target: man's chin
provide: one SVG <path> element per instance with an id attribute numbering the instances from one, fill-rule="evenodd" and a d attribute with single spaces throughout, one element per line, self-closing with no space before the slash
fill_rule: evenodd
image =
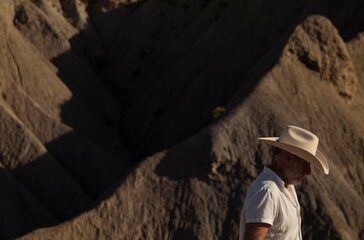
<path id="1" fill-rule="evenodd" d="M 299 177 L 301 178 L 296 178 L 292 180 L 291 184 L 294 185 L 300 185 L 303 178 L 304 177 Z"/>

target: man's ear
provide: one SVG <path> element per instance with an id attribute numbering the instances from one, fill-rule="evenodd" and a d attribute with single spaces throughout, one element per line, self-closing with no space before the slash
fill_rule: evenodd
<path id="1" fill-rule="evenodd" d="M 293 156 L 294 155 L 288 152 L 287 153 L 285 156 L 285 159 L 284 159 L 287 164 L 289 164 L 291 161 Z"/>

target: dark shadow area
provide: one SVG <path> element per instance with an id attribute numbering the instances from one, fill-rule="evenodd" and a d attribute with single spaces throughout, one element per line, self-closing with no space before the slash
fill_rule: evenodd
<path id="1" fill-rule="evenodd" d="M 194 236 L 194 231 L 190 228 L 192 227 L 188 227 L 185 229 L 180 229 L 175 232 L 174 233 L 172 239 L 181 240 L 188 239 L 195 240 L 199 239 Z"/>
<path id="2" fill-rule="evenodd" d="M 168 51 L 175 41 L 179 41 L 192 31 L 188 28 L 195 27 L 198 13 L 192 14 L 186 11 L 185 28 L 176 33 L 174 39 L 167 34 L 154 34 L 154 41 L 137 39 L 138 44 L 132 45 L 135 49 L 141 44 L 140 50 L 129 49 L 130 53 L 121 51 L 119 55 L 129 56 L 131 62 L 135 62 L 137 70 L 128 68 L 122 64 L 129 60 L 114 55 L 119 53 L 118 40 L 121 46 L 131 33 L 124 31 L 129 29 L 123 21 L 113 27 L 113 21 L 120 19 L 126 21 L 140 17 L 140 24 L 136 24 L 134 31 L 140 31 L 141 36 L 147 36 L 151 30 L 137 27 L 152 20 L 143 17 L 148 14 L 162 17 L 160 11 L 167 14 L 163 9 L 167 6 L 178 8 L 178 4 L 171 2 L 156 3 L 154 8 L 145 8 L 152 3 L 143 1 L 126 5 L 119 9 L 104 13 L 97 12 L 95 5 L 97 1 L 91 1 L 87 9 L 91 15 L 88 27 L 70 40 L 72 47 L 70 51 L 52 60 L 57 67 L 59 76 L 74 94 L 73 98 L 62 107 L 62 121 L 71 126 L 78 132 L 88 137 L 97 144 L 113 151 L 112 148 L 120 148 L 120 146 L 107 146 L 100 136 L 90 136 L 90 127 L 86 128 L 82 116 L 79 120 L 75 113 L 80 105 L 88 107 L 93 102 L 93 109 L 88 109 L 91 117 L 95 109 L 102 113 L 97 120 L 107 125 L 101 132 L 110 132 L 126 146 L 134 162 L 161 150 L 169 148 L 195 134 L 212 122 L 211 111 L 218 106 L 225 106 L 229 110 L 244 100 L 263 76 L 275 65 L 286 42 L 296 25 L 312 14 L 320 14 L 328 17 L 339 30 L 346 42 L 355 37 L 364 27 L 358 20 L 361 14 L 345 14 L 340 11 L 361 9 L 362 5 L 361 1 L 352 1 L 345 3 L 338 1 L 330 2 L 329 7 L 327 1 L 297 1 L 293 4 L 284 6 L 285 0 L 275 4 L 263 4 L 259 10 L 248 5 L 241 9 L 250 8 L 246 13 L 247 23 L 241 23 L 241 31 L 236 33 L 236 41 L 240 41 L 234 54 L 229 53 L 225 54 L 223 49 L 229 49 L 230 43 L 222 40 L 218 43 L 206 42 L 211 53 L 202 49 L 187 57 L 182 53 L 175 59 L 171 59 L 168 67 L 156 70 L 150 68 L 162 66 L 155 63 L 167 61 L 162 57 L 170 58 Z M 229 15 L 234 13 L 233 8 L 241 7 L 236 1 L 221 7 L 219 11 L 220 18 L 206 25 L 207 29 L 214 27 L 219 30 L 212 36 L 217 36 L 227 34 L 223 30 L 229 22 Z M 120 113 L 110 116 L 110 111 L 102 111 L 107 102 L 101 103 L 104 99 L 102 95 L 96 96 L 96 89 L 104 88 L 104 96 L 110 93 L 117 99 Z M 190 72 L 194 65 L 199 65 L 199 60 L 205 60 L 208 70 L 204 69 L 196 72 Z M 158 28 L 174 32 L 171 27 L 160 19 Z M 106 33 L 103 26 L 113 32 L 113 41 L 101 35 Z M 198 40 L 204 37 L 196 36 L 197 40 L 189 42 L 192 47 L 201 45 Z M 179 88 L 178 80 L 195 89 Z M 259 17 L 259 24 L 253 29 L 254 17 Z M 168 85 L 169 79 L 176 79 L 174 88 Z M 257 16 L 250 16 L 254 11 L 263 12 Z M 208 1 L 201 10 L 211 8 Z M 195 3 L 187 8 L 195 9 L 199 3 Z M 115 59 L 120 62 L 119 68 L 113 63 Z M 174 23 L 183 22 L 183 17 Z M 186 5 L 182 3 L 181 8 L 186 9 Z M 172 99 L 169 94 L 177 94 Z M 277 22 L 271 20 L 278 16 Z M 347 24 L 353 21 L 359 24 Z M 120 31 L 126 36 L 120 37 Z M 158 43 L 164 41 L 164 47 Z M 181 48 L 187 48 L 181 44 Z"/>
<path id="3" fill-rule="evenodd" d="M 72 132 L 64 135 L 46 145 L 48 150 L 69 173 L 87 194 L 89 196 L 94 200 L 96 199 L 105 191 L 117 180 L 129 171 L 132 167 L 128 159 L 117 158 L 102 148 L 80 135 L 76 132 Z"/>
<path id="4" fill-rule="evenodd" d="M 84 207 L 91 203 L 92 199 L 88 195 L 69 174 L 67 170 L 63 168 L 61 164 L 49 154 L 47 154 L 33 161 L 25 166 L 18 167 L 10 173 L 29 190 L 56 219 L 60 222 L 67 220 L 80 213 Z"/>
<path id="5" fill-rule="evenodd" d="M 210 172 L 212 160 L 210 154 L 211 149 L 212 145 L 210 133 L 207 128 L 204 130 L 185 141 L 184 141 L 168 150 L 166 154 L 160 162 L 154 171 L 160 176 L 164 176 L 169 178 L 169 179 L 178 181 L 183 180 L 187 180 L 191 178 L 196 178 L 207 183 L 209 182 L 209 177 L 208 175 Z"/>
<path id="6" fill-rule="evenodd" d="M 0 170 L 0 190 L 2 194 L 1 198 L 0 213 L 1 214 L 0 221 L 0 227 L 1 239 L 13 239 L 29 232 L 37 228 L 43 227 L 47 227 L 58 224 L 58 221 L 48 212 L 43 207 L 33 195 L 23 186 L 22 182 L 20 182 L 7 171 L 1 167 Z"/>
<path id="7" fill-rule="evenodd" d="M 6 197 L 12 199 L 6 203 L 12 206 L 6 211 L 15 211 L 18 215 L 11 216 L 5 212 L 6 209 L 0 209 L 3 214 L 5 223 L 1 225 L 8 227 L 1 232 L 4 239 L 12 239 L 26 234 L 35 229 L 53 226 L 76 217 L 85 211 L 93 209 L 100 200 L 110 197 L 115 189 L 120 185 L 132 168 L 128 163 L 116 158 L 98 146 L 84 138 L 75 132 L 64 135 L 46 145 L 48 153 L 36 159 L 25 165 L 21 165 L 9 172 L 0 167 L 0 178 L 6 177 L 0 185 L 0 189 L 7 185 L 6 189 L 12 189 L 10 194 L 6 192 L 10 190 L 2 190 Z M 16 227 L 13 223 L 13 219 L 17 223 Z M 23 230 L 26 225 L 28 230 Z"/>
<path id="8" fill-rule="evenodd" d="M 185 47 L 181 41 L 197 23 L 189 20 L 189 16 L 186 12 L 186 30 L 180 30 L 178 37 L 172 38 L 170 43 L 165 41 L 169 36 L 154 34 L 155 41 L 151 43 L 145 42 L 149 49 L 153 49 L 152 54 L 142 46 L 139 51 L 135 51 L 136 56 L 130 53 L 130 57 L 139 58 L 135 61 L 138 74 L 126 74 L 130 71 L 137 71 L 130 68 L 124 68 L 120 63 L 120 70 L 125 72 L 119 80 L 111 81 L 114 89 L 119 89 L 123 96 L 118 96 L 122 107 L 122 117 L 119 126 L 126 145 L 136 161 L 161 150 L 168 148 L 196 133 L 212 122 L 211 111 L 217 106 L 226 106 L 230 109 L 244 101 L 262 76 L 274 66 L 279 58 L 281 51 L 295 26 L 311 14 L 322 14 L 330 17 L 337 9 L 324 7 L 313 2 L 299 1 L 288 7 L 282 9 L 282 4 L 270 5 L 264 3 L 261 9 L 252 11 L 263 12 L 255 17 L 259 20 L 255 28 L 251 11 L 245 10 L 235 2 L 219 10 L 220 18 L 216 21 L 211 21 L 201 32 L 195 33 L 196 40 L 189 42 L 189 47 Z M 235 13 L 232 9 L 236 7 L 241 7 L 241 15 L 247 14 L 247 19 L 241 18 L 243 23 L 239 23 L 239 30 L 227 32 L 224 30 L 237 23 L 229 22 L 229 18 L 236 18 Z M 181 53 L 174 58 L 167 51 L 178 46 L 172 42 L 178 42 L 180 49 L 186 49 L 187 53 Z M 232 42 L 228 37 L 216 43 L 217 39 L 225 35 L 229 36 L 232 32 L 236 35 L 236 48 L 231 51 Z M 211 34 L 211 41 L 202 42 L 209 29 L 216 31 Z M 164 23 L 160 23 L 160 28 L 172 31 L 173 26 L 169 26 Z M 333 23 L 343 26 L 342 20 L 335 15 Z M 167 62 L 163 59 L 170 59 L 164 68 L 156 70 L 163 65 L 154 62 Z M 233 95 L 237 96 L 236 102 L 230 100 Z M 346 39 L 356 35 L 346 33 Z M 194 67 L 201 67 L 200 71 L 194 72 Z M 194 49 L 194 54 L 189 54 L 189 48 Z M 116 58 L 122 63 L 126 63 L 125 59 Z M 158 45 L 158 41 L 167 43 L 162 46 Z M 185 89 L 186 85 L 196 90 Z M 140 33 L 149 32 L 141 28 Z M 141 23 L 147 22 L 141 17 Z M 138 10 L 130 17 L 138 14 Z M 128 54 L 120 51 L 120 55 Z M 208 3 L 205 9 L 210 9 Z M 271 21 L 277 17 L 277 22 Z M 148 14 L 152 14 L 156 7 Z"/>

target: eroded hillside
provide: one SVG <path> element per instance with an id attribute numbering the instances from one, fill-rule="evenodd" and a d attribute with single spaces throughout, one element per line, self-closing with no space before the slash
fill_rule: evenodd
<path id="1" fill-rule="evenodd" d="M 317 133 L 320 139 L 320 148 L 330 160 L 330 175 L 325 176 L 316 171 L 297 189 L 302 208 L 304 239 L 364 239 L 364 174 L 364 97 L 364 38 L 363 3 L 359 1 L 243 1 L 203 0 L 199 1 L 39 0 L 2 0 L 0 4 L 0 179 L 1 201 L 0 213 L 2 217 L 0 235 L 2 239 L 175 239 L 236 239 L 238 235 L 239 217 L 247 190 L 254 178 L 270 160 L 270 149 L 255 140 L 261 136 L 276 136 L 286 124 L 298 125 Z M 214 109 L 220 109 L 222 114 L 212 115 Z"/>

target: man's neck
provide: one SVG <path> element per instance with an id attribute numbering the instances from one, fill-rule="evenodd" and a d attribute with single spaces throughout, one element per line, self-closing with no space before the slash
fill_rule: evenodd
<path id="1" fill-rule="evenodd" d="M 290 194 L 293 198 L 294 200 L 295 198 L 294 194 L 292 190 L 289 186 L 290 186 L 287 182 L 284 176 L 285 176 L 285 175 L 281 169 L 282 168 L 278 168 L 273 165 L 269 166 L 269 168 L 274 172 L 282 179 L 285 184 L 285 187 Z"/>
<path id="2" fill-rule="evenodd" d="M 269 165 L 271 166 L 268 166 L 271 170 L 277 174 L 283 181 L 285 184 L 285 188 L 288 189 L 289 189 L 289 186 L 285 177 L 285 175 L 281 168 L 278 168 L 278 167 L 274 165 Z"/>

